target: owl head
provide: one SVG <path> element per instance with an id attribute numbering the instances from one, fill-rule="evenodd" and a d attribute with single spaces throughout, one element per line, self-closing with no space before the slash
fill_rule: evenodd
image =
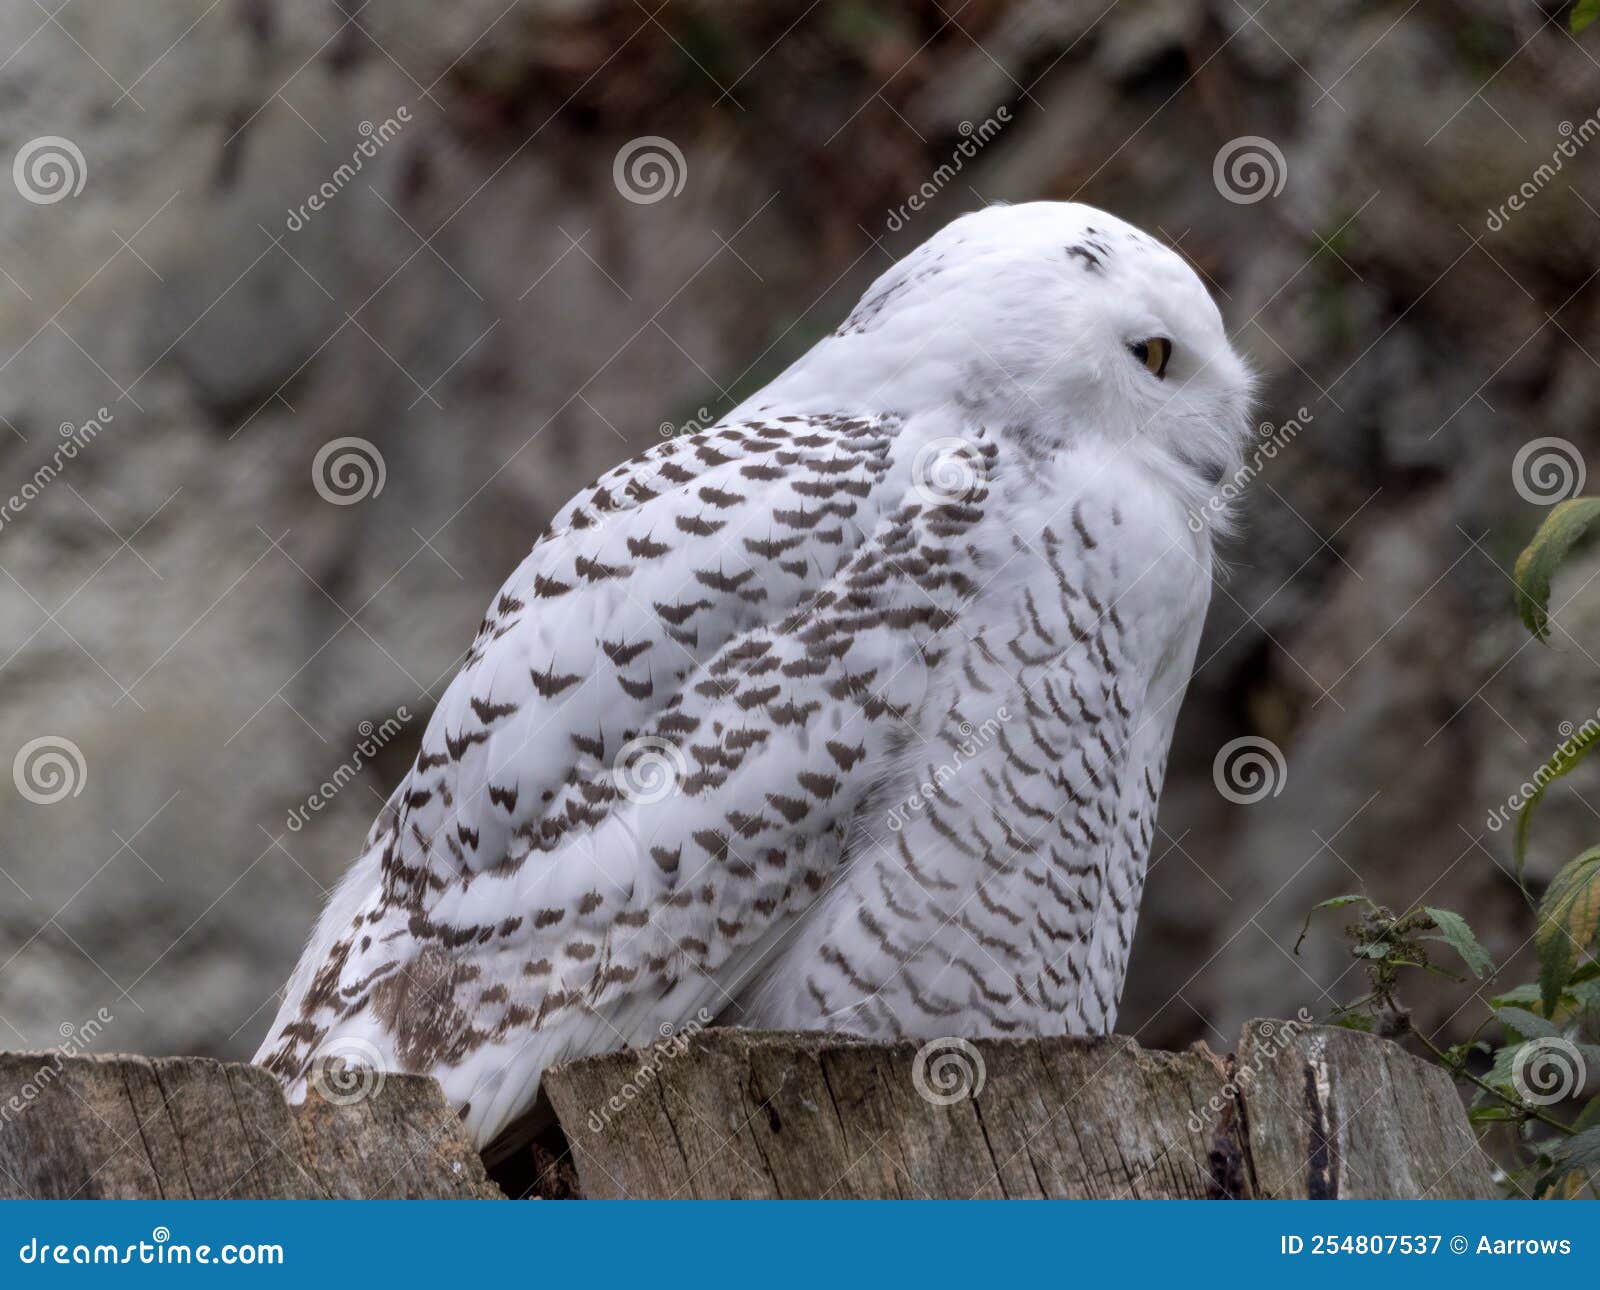
<path id="1" fill-rule="evenodd" d="M 1048 445 L 1069 446 L 1087 436 L 1100 436 L 1121 449 L 1144 454 L 1193 491 L 1210 489 L 1237 467 L 1249 426 L 1251 375 L 1226 336 L 1219 311 L 1202 281 L 1182 257 L 1146 233 L 1102 211 L 1076 203 L 1036 202 L 989 206 L 954 220 L 879 276 L 839 328 L 781 379 L 784 400 L 819 406 L 831 399 L 907 415 L 953 408 L 1002 432 L 1008 427 Z"/>

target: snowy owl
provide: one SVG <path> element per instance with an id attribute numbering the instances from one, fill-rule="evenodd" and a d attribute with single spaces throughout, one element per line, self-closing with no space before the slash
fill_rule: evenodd
<path id="1" fill-rule="evenodd" d="M 299 1096 L 330 1060 L 436 1075 L 480 1146 L 532 1106 L 543 1070 L 562 1060 L 650 1042 L 693 1019 L 761 1028 L 832 1029 L 885 1038 L 1103 1033 L 1113 1026 L 1142 893 L 1168 747 L 1210 596 L 1216 485 L 1237 468 L 1249 425 L 1249 377 L 1202 282 L 1177 254 L 1117 218 L 1081 205 L 1042 202 L 989 208 L 958 218 L 881 275 L 840 327 L 711 429 L 666 441 L 604 475 L 561 509 L 491 604 L 462 667 L 429 721 L 418 755 L 321 915 L 257 1059 Z"/>

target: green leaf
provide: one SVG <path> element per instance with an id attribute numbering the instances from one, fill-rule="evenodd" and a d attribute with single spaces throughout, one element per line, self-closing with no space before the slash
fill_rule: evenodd
<path id="1" fill-rule="evenodd" d="M 1469 1109 L 1468 1118 L 1470 1123 L 1475 1124 L 1512 1121 L 1518 1118 L 1515 1112 L 1499 1103 L 1489 1103 Z"/>
<path id="2" fill-rule="evenodd" d="M 1569 18 L 1569 28 L 1574 35 L 1580 34 L 1600 17 L 1600 0 L 1578 0 Z"/>
<path id="3" fill-rule="evenodd" d="M 1539 986 L 1533 983 L 1524 983 L 1489 999 L 1490 1007 L 1521 1006 L 1530 1006 L 1540 1002 L 1541 994 Z"/>
<path id="4" fill-rule="evenodd" d="M 1506 1090 L 1512 1088 L 1512 1076 L 1516 1052 L 1522 1045 L 1518 1043 L 1512 1043 L 1495 1050 L 1490 1069 L 1483 1074 L 1484 1082 L 1498 1089 Z"/>
<path id="5" fill-rule="evenodd" d="M 1510 1007 L 1494 1009 L 1494 1014 L 1508 1030 L 1527 1039 L 1560 1037 L 1560 1028 L 1545 1018 L 1525 1009 Z M 1512 1044 L 1513 1048 L 1522 1046 Z"/>
<path id="6" fill-rule="evenodd" d="M 1549 635 L 1548 606 L 1551 580 L 1555 572 L 1600 513 L 1600 498 L 1581 497 L 1565 500 L 1554 507 L 1517 560 L 1514 569 L 1519 614 L 1527 628 L 1537 640 L 1546 641 Z M 1594 0 L 1599 10 L 1600 0 Z"/>
<path id="7" fill-rule="evenodd" d="M 1580 1131 L 1595 1126 L 1600 1126 L 1600 1093 L 1590 1099 L 1574 1121 L 1572 1127 Z"/>
<path id="8" fill-rule="evenodd" d="M 1370 1034 L 1373 1028 L 1373 1022 L 1371 1017 L 1360 1013 L 1349 1013 L 1331 1018 L 1334 1026 Z"/>
<path id="9" fill-rule="evenodd" d="M 1429 973 L 1457 983 L 1464 983 L 1466 978 L 1456 973 L 1448 971 L 1433 964 L 1402 958 L 1391 958 L 1389 962 L 1391 966 L 1402 966 L 1419 968 Z M 1436 936 L 1432 936 L 1428 939 L 1441 939 Z"/>
<path id="10" fill-rule="evenodd" d="M 1600 1166 L 1600 1126 L 1585 1130 L 1553 1145 L 1550 1152 L 1551 1158 L 1559 1166 L 1569 1169 L 1588 1170 Z"/>
<path id="11" fill-rule="evenodd" d="M 1532 780 L 1534 791 L 1523 804 L 1519 812 L 1514 837 L 1514 856 L 1516 876 L 1519 882 L 1526 862 L 1527 844 L 1533 811 L 1540 802 L 1549 783 L 1571 772 L 1600 742 L 1600 722 L 1590 721 L 1581 726 L 1558 747 L 1550 759 L 1535 771 Z"/>
<path id="12" fill-rule="evenodd" d="M 1592 847 L 1571 861 L 1560 870 L 1547 888 L 1539 909 L 1535 940 L 1539 956 L 1541 1000 L 1546 1016 L 1552 1016 L 1570 980 L 1576 958 L 1593 945 L 1600 930 L 1600 847 Z"/>
<path id="13" fill-rule="evenodd" d="M 1480 979 L 1493 968 L 1493 961 L 1478 941 L 1465 919 L 1452 911 L 1431 907 L 1424 907 L 1424 912 L 1433 919 L 1438 932 L 1438 936 L 1429 938 L 1442 940 L 1457 952 L 1474 976 Z"/>
<path id="14" fill-rule="evenodd" d="M 1297 955 L 1309 931 L 1312 915 L 1319 910 L 1334 908 L 1365 901 L 1370 904 L 1366 896 L 1358 894 L 1346 894 L 1321 901 L 1312 906 L 1308 911 L 1293 951 Z"/>
<path id="15" fill-rule="evenodd" d="M 1570 1006 L 1575 1019 L 1583 1033 L 1600 1036 L 1600 980 L 1577 981 L 1575 973 L 1561 997 L 1562 1003 Z"/>

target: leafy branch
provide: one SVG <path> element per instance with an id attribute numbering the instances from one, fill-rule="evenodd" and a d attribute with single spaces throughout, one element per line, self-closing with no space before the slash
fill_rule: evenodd
<path id="1" fill-rule="evenodd" d="M 1402 1038 L 1409 1035 L 1440 1065 L 1478 1091 L 1468 1117 L 1488 1133 L 1498 1126 L 1512 1131 L 1509 1149 L 1519 1164 L 1507 1174 L 1511 1186 L 1524 1195 L 1572 1197 L 1586 1187 L 1600 1195 L 1594 1170 L 1600 1169 L 1600 1092 L 1583 1100 L 1588 1074 L 1600 1069 L 1600 868 L 1600 843 L 1581 852 L 1558 870 L 1537 901 L 1533 939 L 1539 963 L 1537 978 L 1488 999 L 1490 1014 L 1469 1040 L 1443 1049 L 1411 1024 L 1411 1013 L 1400 997 L 1402 983 L 1420 971 L 1464 983 L 1467 978 L 1439 966 L 1433 956 L 1442 944 L 1477 981 L 1494 976 L 1495 966 L 1465 918 L 1448 909 L 1418 905 L 1398 915 L 1361 893 L 1336 896 L 1311 907 L 1294 950 L 1298 953 L 1317 911 L 1355 907 L 1360 916 L 1343 929 L 1352 955 L 1364 964 L 1368 989 L 1362 997 L 1337 1007 L 1330 1019 L 1336 1024 Z M 1600 498 L 1575 498 L 1555 506 L 1516 563 L 1517 610 L 1534 639 L 1548 643 L 1551 633 L 1549 602 L 1554 575 L 1600 519 Z M 1572 732 L 1532 776 L 1533 790 L 1519 808 L 1513 842 L 1517 881 L 1522 885 L 1534 814 L 1550 783 L 1570 773 L 1600 745 L 1600 719 L 1591 719 Z M 1572 15 L 1574 31 L 1600 17 L 1600 0 L 1583 0 Z M 1480 1037 L 1491 1026 L 1502 1032 L 1499 1045 Z M 1558 1108 L 1583 1101 L 1576 1114 L 1564 1119 Z"/>

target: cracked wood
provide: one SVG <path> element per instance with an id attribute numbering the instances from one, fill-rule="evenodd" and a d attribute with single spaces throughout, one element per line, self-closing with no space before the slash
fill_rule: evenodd
<path id="1" fill-rule="evenodd" d="M 1126 1036 L 973 1041 L 986 1075 L 979 1095 L 938 1106 L 918 1095 L 912 1075 L 918 1045 L 869 1043 L 844 1036 L 709 1030 L 694 1036 L 677 1057 L 624 1051 L 551 1070 L 546 1089 L 572 1151 L 581 1190 L 586 1197 L 1093 1198 L 1283 1198 L 1494 1197 L 1496 1189 L 1448 1075 L 1387 1041 L 1334 1028 L 1252 1020 L 1226 1060 L 1199 1046 L 1181 1053 L 1147 1052 Z"/>

